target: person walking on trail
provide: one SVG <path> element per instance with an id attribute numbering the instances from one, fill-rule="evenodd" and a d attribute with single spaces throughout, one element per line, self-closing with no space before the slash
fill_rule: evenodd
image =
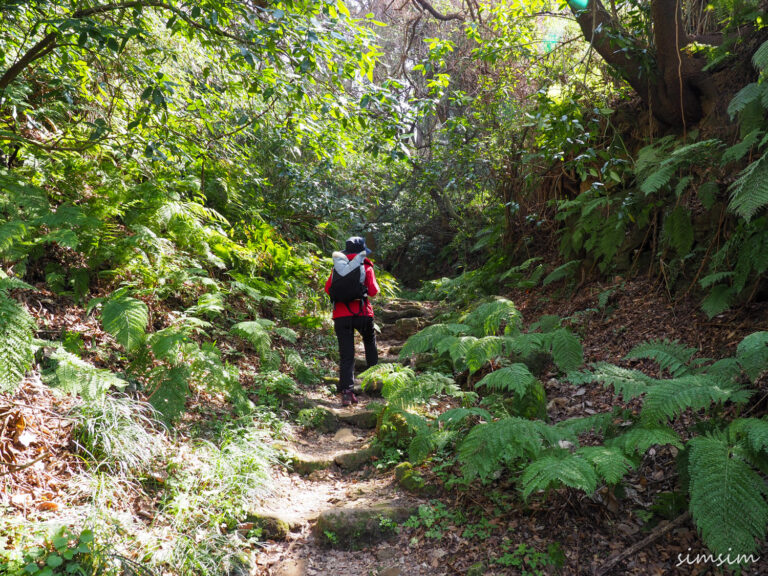
<path id="1" fill-rule="evenodd" d="M 378 359 L 374 327 L 374 311 L 369 299 L 379 294 L 379 288 L 371 261 L 366 257 L 371 253 L 362 237 L 352 237 L 346 240 L 345 251 L 332 254 L 334 268 L 324 287 L 333 302 L 333 312 L 334 328 L 338 342 L 340 358 L 339 367 L 339 379 L 337 391 L 342 396 L 342 407 L 358 402 L 353 392 L 355 355 L 354 346 L 355 331 L 359 332 L 363 339 L 367 367 L 377 365 Z"/>

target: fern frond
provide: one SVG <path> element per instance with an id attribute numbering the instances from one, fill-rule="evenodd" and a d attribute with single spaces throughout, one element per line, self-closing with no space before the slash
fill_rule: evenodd
<path id="1" fill-rule="evenodd" d="M 521 363 L 517 363 L 499 369 L 492 372 L 483 377 L 475 386 L 478 387 L 485 386 L 492 390 L 497 391 L 513 392 L 515 394 L 521 396 L 525 395 L 532 384 L 536 381 L 536 377 L 531 373 L 526 365 Z"/>
<path id="2" fill-rule="evenodd" d="M 695 411 L 709 406 L 714 403 L 724 402 L 730 398 L 733 392 L 718 385 L 715 380 L 704 375 L 691 375 L 663 381 L 649 388 L 645 397 L 641 414 L 641 420 L 645 423 L 655 424 L 662 423 L 679 415 L 686 410 L 690 409 Z"/>
<path id="3" fill-rule="evenodd" d="M 274 333 L 281 338 L 286 341 L 292 344 L 296 344 L 298 340 L 298 333 L 294 330 L 290 328 L 286 327 L 278 327 L 274 329 Z"/>
<path id="4" fill-rule="evenodd" d="M 677 164 L 672 162 L 664 162 L 653 172 L 643 179 L 640 189 L 646 196 L 652 194 L 670 183 L 677 170 Z"/>
<path id="5" fill-rule="evenodd" d="M 183 356 L 185 352 L 190 352 L 189 347 L 196 349 L 197 345 L 189 338 L 189 330 L 175 326 L 171 326 L 154 333 L 148 337 L 148 343 L 157 358 L 171 364 L 175 364 L 183 360 Z"/>
<path id="6" fill-rule="evenodd" d="M 720 284 L 713 287 L 707 296 L 702 302 L 702 310 L 707 314 L 708 318 L 712 318 L 726 310 L 730 307 L 736 294 L 735 290 L 729 286 Z"/>
<path id="7" fill-rule="evenodd" d="M 761 129 L 755 129 L 745 136 L 741 141 L 725 150 L 721 158 L 721 164 L 725 165 L 731 162 L 736 162 L 742 159 L 752 148 L 758 141 L 764 133 Z"/>
<path id="8" fill-rule="evenodd" d="M 533 332 L 526 332 L 513 337 L 509 336 L 505 337 L 505 346 L 509 353 L 517 355 L 523 359 L 534 353 L 539 352 L 548 352 L 551 345 L 551 334 L 545 334 Z"/>
<path id="9" fill-rule="evenodd" d="M 768 369 L 768 332 L 763 331 L 754 333 L 747 336 L 738 344 L 736 358 L 748 376 L 754 381 L 762 373 Z"/>
<path id="10" fill-rule="evenodd" d="M 689 441 L 690 509 L 694 521 L 707 547 L 716 554 L 749 554 L 757 550 L 757 541 L 764 539 L 768 523 L 768 506 L 765 499 L 768 492 L 763 478 L 741 459 L 734 457 L 731 446 L 721 437 L 699 436 Z"/>
<path id="11" fill-rule="evenodd" d="M 416 432 L 408 447 L 408 457 L 409 461 L 415 464 L 421 463 L 431 454 L 444 446 L 456 436 L 455 432 L 448 430 L 436 430 L 428 427 Z"/>
<path id="12" fill-rule="evenodd" d="M 549 453 L 531 462 L 525 469 L 521 478 L 521 486 L 524 499 L 527 499 L 534 491 L 546 490 L 563 485 L 581 490 L 591 494 L 596 490 L 598 477 L 593 465 L 581 455 L 572 454 L 564 450 L 558 450 L 555 454 Z"/>
<path id="13" fill-rule="evenodd" d="M 601 362 L 592 365 L 594 372 L 585 371 L 569 375 L 568 380 L 575 385 L 579 385 L 597 381 L 607 387 L 612 386 L 616 394 L 620 394 L 625 402 L 644 394 L 656 381 L 639 371 L 620 367 L 609 363 Z"/>
<path id="14" fill-rule="evenodd" d="M 655 445 L 672 445 L 680 449 L 684 448 L 678 435 L 672 428 L 664 426 L 654 426 L 650 427 L 638 426 L 634 426 L 619 436 L 608 441 L 607 445 L 619 447 L 627 454 L 631 454 L 636 453 L 642 455 L 646 453 L 649 448 Z"/>
<path id="15" fill-rule="evenodd" d="M 668 214 L 664 220 L 662 232 L 662 236 L 675 251 L 678 256 L 684 256 L 688 254 L 693 246 L 694 238 L 694 231 L 690 213 L 684 206 L 677 206 Z"/>
<path id="16" fill-rule="evenodd" d="M 448 352 L 454 365 L 458 370 L 462 370 L 466 365 L 466 358 L 469 351 L 478 342 L 478 338 L 471 336 L 463 336 L 459 337 L 456 337 L 450 340 L 451 343 Z"/>
<path id="17" fill-rule="evenodd" d="M 691 368 L 688 366 L 691 362 L 693 355 L 697 352 L 696 348 L 687 347 L 683 344 L 677 341 L 664 340 L 651 340 L 634 347 L 627 355 L 624 359 L 647 359 L 654 360 L 662 370 L 666 370 L 674 377 L 679 377 L 691 373 Z"/>
<path id="18" fill-rule="evenodd" d="M 35 287 L 13 276 L 9 276 L 0 269 L 0 293 L 4 293 L 10 290 L 15 290 L 19 289 L 24 290 L 36 290 Z"/>
<path id="19" fill-rule="evenodd" d="M 559 432 L 541 422 L 517 417 L 511 417 L 492 422 L 479 424 L 472 429 L 458 447 L 457 452 L 458 458 L 462 465 L 463 474 L 469 478 L 479 477 L 485 481 L 503 465 L 524 457 L 530 458 L 536 456 L 545 446 L 544 442 L 553 443 L 560 437 Z"/>
<path id="20" fill-rule="evenodd" d="M 406 380 L 407 372 L 399 373 L 400 377 L 389 380 L 385 377 L 381 395 L 387 399 L 389 408 L 406 411 L 416 406 L 425 404 L 433 398 L 438 396 L 453 386 L 453 379 L 441 374 L 430 372 L 423 373 Z"/>
<path id="21" fill-rule="evenodd" d="M 756 83 L 750 83 L 743 88 L 733 97 L 728 106 L 727 111 L 732 120 L 738 114 L 745 109 L 747 105 L 761 97 L 762 91 L 761 86 Z"/>
<path id="22" fill-rule="evenodd" d="M 253 321 L 240 322 L 232 326 L 230 330 L 231 333 L 244 339 L 249 342 L 260 357 L 264 357 L 271 348 L 272 344 L 269 329 L 274 324 L 261 318 Z"/>
<path id="23" fill-rule="evenodd" d="M 49 358 L 50 364 L 44 368 L 41 375 L 44 382 L 50 387 L 67 394 L 75 394 L 88 401 L 96 400 L 102 398 L 111 387 L 121 389 L 128 385 L 126 381 L 120 378 L 108 370 L 98 368 L 59 347 Z"/>
<path id="24" fill-rule="evenodd" d="M 368 369 L 359 375 L 364 389 L 374 383 L 381 383 L 382 387 L 382 395 L 387 398 L 401 388 L 405 387 L 415 378 L 415 372 L 411 369 L 398 364 L 386 363 L 384 364 L 378 364 Z"/>
<path id="25" fill-rule="evenodd" d="M 33 362 L 33 333 L 35 326 L 34 320 L 20 304 L 6 297 L 0 291 L 0 392 L 14 392 Z"/>
<path id="26" fill-rule="evenodd" d="M 608 484 L 614 485 L 621 481 L 624 476 L 635 466 L 633 464 L 620 449 L 608 446 L 589 446 L 579 448 L 575 453 L 591 463 L 600 478 L 601 478 Z"/>
<path id="27" fill-rule="evenodd" d="M 729 426 L 728 432 L 736 436 L 744 436 L 747 440 L 751 449 L 757 453 L 765 451 L 768 447 L 768 420 L 755 418 L 741 418 L 733 421 Z"/>
<path id="28" fill-rule="evenodd" d="M 17 220 L 13 220 L 0 225 L 0 254 L 8 253 L 16 243 L 24 239 L 27 231 L 27 227 L 24 222 Z"/>
<path id="29" fill-rule="evenodd" d="M 150 404 L 163 416 L 166 421 L 172 421 L 179 417 L 185 410 L 186 400 L 189 394 L 189 381 L 191 377 L 190 370 L 187 366 L 182 365 L 167 369 L 159 369 L 153 373 L 153 381 L 155 385 L 155 390 L 149 397 Z"/>
<path id="30" fill-rule="evenodd" d="M 500 337 L 494 336 L 487 336 L 474 341 L 469 347 L 463 359 L 471 374 L 478 371 L 489 362 L 501 356 L 503 347 L 503 341 Z"/>
<path id="31" fill-rule="evenodd" d="M 476 336 L 487 336 L 496 335 L 500 329 L 502 325 L 505 325 L 505 333 L 512 333 L 519 329 L 519 324 L 521 320 L 521 316 L 513 302 L 503 298 L 499 298 L 493 301 L 484 303 L 478 306 L 462 319 L 464 323 L 470 326 Z"/>
<path id="32" fill-rule="evenodd" d="M 765 154 L 744 169 L 730 187 L 731 197 L 728 208 L 748 222 L 764 207 L 768 204 L 768 154 Z"/>
<path id="33" fill-rule="evenodd" d="M 444 425 L 449 428 L 454 428 L 460 426 L 469 416 L 476 416 L 486 421 L 492 421 L 492 416 L 488 411 L 481 408 L 454 408 L 440 414 L 437 419 L 437 422 Z"/>
<path id="34" fill-rule="evenodd" d="M 193 316 L 214 316 L 220 314 L 224 311 L 224 305 L 223 296 L 219 293 L 212 292 L 210 293 L 205 293 L 200 296 L 196 305 L 186 310 L 186 314 Z"/>
<path id="35" fill-rule="evenodd" d="M 588 416 L 575 418 L 570 418 L 556 423 L 555 427 L 574 439 L 579 435 L 592 432 L 599 434 L 604 434 L 607 429 L 612 428 L 617 417 L 618 408 L 611 412 L 600 413 Z"/>
<path id="36" fill-rule="evenodd" d="M 148 309 L 145 303 L 140 300 L 127 296 L 124 292 L 118 291 L 103 306 L 101 314 L 102 323 L 106 331 L 110 333 L 127 351 L 134 351 L 144 342 L 145 332 L 148 322 Z"/>
<path id="37" fill-rule="evenodd" d="M 468 333 L 470 329 L 469 326 L 458 324 L 433 324 L 420 331 L 409 338 L 404 345 L 398 356 L 402 359 L 406 359 L 414 355 L 427 353 L 435 350 L 438 343 L 446 338 Z"/>
<path id="38" fill-rule="evenodd" d="M 542 282 L 542 286 L 546 286 L 552 283 L 562 280 L 572 278 L 581 262 L 580 260 L 572 260 L 556 268 L 546 276 Z"/>
<path id="39" fill-rule="evenodd" d="M 730 278 L 734 276 L 734 271 L 722 271 L 710 274 L 702 278 L 699 283 L 702 288 L 706 288 L 713 285 L 721 282 Z"/>
<path id="40" fill-rule="evenodd" d="M 752 63 L 755 68 L 761 71 L 768 67 L 768 41 L 761 44 L 755 52 L 752 57 Z"/>
<path id="41" fill-rule="evenodd" d="M 583 364 L 583 350 L 580 341 L 575 335 L 565 328 L 561 328 L 552 333 L 551 350 L 552 357 L 555 364 L 562 372 L 569 372 L 576 369 Z"/>

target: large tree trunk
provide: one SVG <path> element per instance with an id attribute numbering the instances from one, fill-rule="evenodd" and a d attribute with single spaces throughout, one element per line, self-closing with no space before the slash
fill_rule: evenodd
<path id="1" fill-rule="evenodd" d="M 622 32 L 620 23 L 605 8 L 600 0 L 587 0 L 585 8 L 578 7 L 579 0 L 570 0 L 569 4 L 585 37 L 608 64 L 618 72 L 635 90 L 648 106 L 654 117 L 670 126 L 685 127 L 696 123 L 704 116 L 708 102 L 713 95 L 709 77 L 703 70 L 704 59 L 695 57 L 684 49 L 691 41 L 683 27 L 681 0 L 651 0 L 651 13 L 654 32 L 651 67 L 643 58 L 649 47 L 623 33 L 623 39 L 628 46 L 620 47 L 612 37 Z"/>

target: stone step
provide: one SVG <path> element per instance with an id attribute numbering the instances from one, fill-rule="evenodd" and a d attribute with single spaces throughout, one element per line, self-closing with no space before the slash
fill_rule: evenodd
<path id="1" fill-rule="evenodd" d="M 359 404 L 355 406 L 336 408 L 322 405 L 309 399 L 302 398 L 296 401 L 297 408 L 314 410 L 313 423 L 316 430 L 327 433 L 334 432 L 344 426 L 348 426 L 368 430 L 376 428 L 378 414 L 381 410 L 382 405 L 378 402 L 370 402 L 365 405 Z"/>
<path id="2" fill-rule="evenodd" d="M 366 445 L 356 449 L 339 449 L 327 454 L 303 454 L 299 452 L 293 452 L 290 456 L 289 461 L 293 471 L 303 476 L 309 476 L 315 471 L 328 469 L 335 465 L 346 471 L 353 471 L 361 468 L 381 454 L 379 446 Z"/>
<path id="3" fill-rule="evenodd" d="M 390 363 L 401 363 L 406 362 L 409 360 L 401 361 L 397 355 L 393 355 L 387 354 L 379 357 L 378 362 L 379 364 Z M 355 371 L 360 372 L 366 371 L 368 367 L 365 359 L 360 357 L 355 357 Z"/>
<path id="4" fill-rule="evenodd" d="M 398 320 L 393 324 L 386 324 L 381 327 L 380 336 L 381 340 L 398 340 L 403 342 L 411 336 L 427 326 L 427 321 L 422 318 L 403 318 Z"/>
<path id="5" fill-rule="evenodd" d="M 428 316 L 428 310 L 421 306 L 405 306 L 401 308 L 388 307 L 377 310 L 376 315 L 377 320 L 381 320 L 382 323 L 393 323 L 404 318 L 422 318 Z"/>
<path id="6" fill-rule="evenodd" d="M 316 539 L 322 544 L 331 548 L 344 549 L 357 549 L 375 544 L 397 535 L 396 527 L 416 512 L 416 507 L 403 501 L 392 500 L 361 507 L 350 506 L 333 508 L 323 511 L 319 516 L 313 530 Z"/>

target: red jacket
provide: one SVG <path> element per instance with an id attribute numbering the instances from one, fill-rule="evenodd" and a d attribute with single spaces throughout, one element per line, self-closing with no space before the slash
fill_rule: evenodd
<path id="1" fill-rule="evenodd" d="M 374 317 L 374 311 L 369 299 L 366 299 L 362 314 L 360 314 L 360 301 L 354 301 L 346 303 L 336 302 L 334 308 L 333 315 L 333 319 L 358 315 L 370 317 Z M 379 293 L 379 287 L 376 280 L 372 262 L 367 258 L 364 259 L 364 266 L 366 277 L 365 284 L 369 298 L 375 296 Z M 333 273 L 332 272 L 325 284 L 325 292 L 329 293 Z M 348 253 L 347 257 L 350 261 L 357 255 Z"/>

